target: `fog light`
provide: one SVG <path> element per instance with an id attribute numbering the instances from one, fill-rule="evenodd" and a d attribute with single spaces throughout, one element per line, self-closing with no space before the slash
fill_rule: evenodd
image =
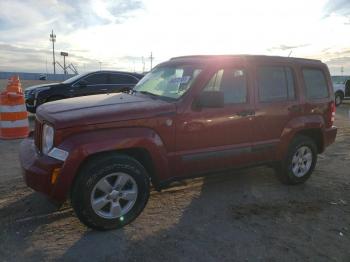
<path id="1" fill-rule="evenodd" d="M 55 168 L 52 172 L 51 179 L 51 183 L 54 184 L 55 184 L 56 181 L 60 173 L 61 169 L 59 168 Z"/>

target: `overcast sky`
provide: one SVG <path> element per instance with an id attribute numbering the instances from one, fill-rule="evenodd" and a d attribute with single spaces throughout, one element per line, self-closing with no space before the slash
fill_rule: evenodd
<path id="1" fill-rule="evenodd" d="M 53 28 L 57 37 L 56 46 L 56 59 L 63 64 L 59 51 L 69 52 L 68 62 L 73 64 L 82 72 L 99 69 L 101 61 L 102 69 L 132 70 L 143 71 L 142 56 L 148 71 L 150 64 L 149 58 L 151 50 L 155 58 L 155 64 L 175 56 L 197 54 L 262 54 L 287 56 L 292 50 L 291 56 L 315 58 L 320 59 L 328 64 L 333 74 L 341 74 L 341 67 L 344 66 L 344 74 L 350 74 L 350 0 L 238 0 L 217 0 L 213 1 L 179 0 L 174 1 L 160 0 L 62 0 L 0 0 L 0 71 L 52 72 L 52 47 L 48 37 Z"/>

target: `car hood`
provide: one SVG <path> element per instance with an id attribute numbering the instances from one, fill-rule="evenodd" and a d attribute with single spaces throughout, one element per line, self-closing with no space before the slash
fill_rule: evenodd
<path id="1" fill-rule="evenodd" d="M 131 120 L 145 118 L 149 118 L 161 114 L 175 111 L 175 104 L 167 102 L 140 94 L 134 95 L 122 93 L 118 93 L 116 94 L 108 94 L 87 96 L 67 99 L 46 103 L 38 107 L 37 112 L 38 119 L 50 122 L 54 125 L 56 129 L 67 128 L 76 126 L 109 123 L 119 121 Z"/>
<path id="2" fill-rule="evenodd" d="M 58 85 L 61 83 L 50 83 L 48 84 L 43 84 L 31 86 L 26 88 L 25 91 L 31 91 L 41 87 L 48 87 Z"/>

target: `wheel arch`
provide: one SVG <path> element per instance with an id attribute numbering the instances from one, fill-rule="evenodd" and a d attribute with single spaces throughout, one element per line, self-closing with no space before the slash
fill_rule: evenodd
<path id="1" fill-rule="evenodd" d="M 343 100 L 345 96 L 345 94 L 343 90 L 338 90 L 335 92 L 335 96 L 338 95 L 340 95 Z"/>
<path id="2" fill-rule="evenodd" d="M 136 148 L 131 148 L 115 150 L 111 150 L 99 152 L 94 153 L 86 157 L 79 166 L 71 184 L 70 189 L 70 194 L 71 194 L 76 182 L 79 175 L 83 168 L 89 163 L 97 159 L 115 155 L 116 156 L 125 155 L 130 157 L 134 159 L 140 163 L 146 170 L 152 184 L 156 190 L 160 190 L 160 185 L 159 180 L 155 172 L 155 167 L 150 153 L 147 149 L 139 147 L 134 147 Z"/>
<path id="3" fill-rule="evenodd" d="M 301 135 L 309 138 L 314 141 L 317 147 L 317 151 L 318 153 L 322 153 L 324 149 L 324 143 L 321 129 L 317 128 L 309 128 L 311 129 L 306 129 L 296 132 L 293 138 L 299 135 Z"/>
<path id="4" fill-rule="evenodd" d="M 277 153 L 276 158 L 279 159 L 283 158 L 286 154 L 290 143 L 297 135 L 303 135 L 308 137 L 312 139 L 316 143 L 317 147 L 318 153 L 323 153 L 325 146 L 324 139 L 324 135 L 325 123 L 324 118 L 320 115 L 310 115 L 308 116 L 298 117 L 289 122 L 282 131 L 280 139 L 280 143 L 276 152 Z"/>
<path id="5" fill-rule="evenodd" d="M 54 191 L 55 198 L 64 200 L 68 196 L 74 184 L 79 173 L 86 163 L 96 157 L 102 157 L 108 154 L 121 154 L 126 155 L 135 159 L 144 166 L 150 177 L 152 183 L 156 190 L 160 190 L 160 182 L 168 177 L 170 171 L 165 146 L 159 136 L 152 129 L 146 128 L 122 128 L 118 129 L 98 130 L 77 134 L 65 139 L 59 147 L 69 152 L 69 156 L 64 164 L 60 175 L 55 186 L 58 189 Z"/>

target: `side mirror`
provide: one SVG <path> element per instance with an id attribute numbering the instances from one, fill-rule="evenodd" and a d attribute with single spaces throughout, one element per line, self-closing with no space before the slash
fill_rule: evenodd
<path id="1" fill-rule="evenodd" d="M 196 101 L 196 106 L 200 108 L 219 108 L 224 107 L 224 96 L 222 92 L 220 91 L 204 91 L 206 92 L 202 92 Z"/>

